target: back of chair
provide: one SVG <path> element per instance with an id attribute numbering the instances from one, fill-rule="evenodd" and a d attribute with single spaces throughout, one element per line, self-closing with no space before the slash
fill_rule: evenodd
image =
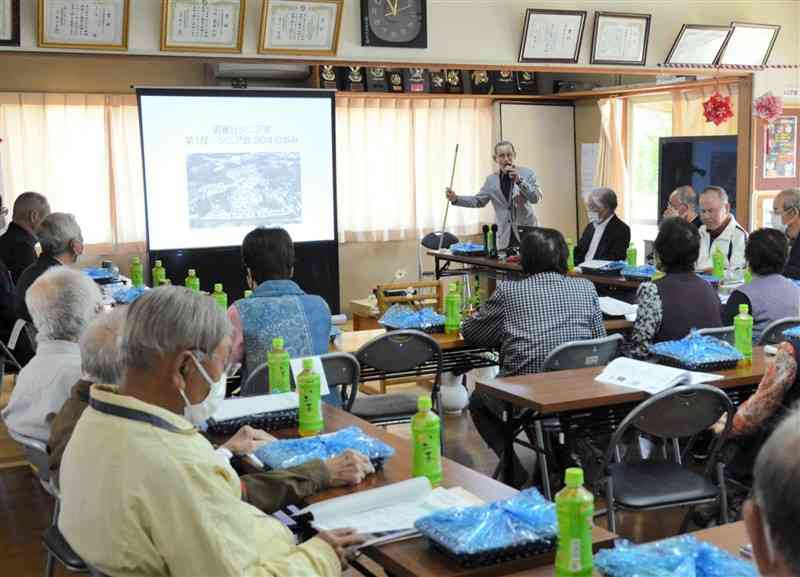
<path id="1" fill-rule="evenodd" d="M 248 396 L 269 394 L 267 383 L 269 370 L 268 363 L 264 362 L 257 367 L 248 375 L 247 379 L 242 385 L 240 391 L 240 396 Z"/>
<path id="2" fill-rule="evenodd" d="M 49 458 L 46 444 L 40 440 L 16 433 L 10 429 L 8 429 L 9 436 L 15 441 L 21 445 L 26 458 L 41 482 L 43 487 L 53 495 L 54 490 L 50 482 Z"/>
<path id="3" fill-rule="evenodd" d="M 779 319 L 772 322 L 767 325 L 758 340 L 758 346 L 770 345 L 774 345 L 786 340 L 783 335 L 783 332 L 796 326 L 800 325 L 800 317 L 789 317 L 787 318 Z"/>
<path id="4" fill-rule="evenodd" d="M 724 414 L 728 416 L 724 432 L 717 437 L 708 461 L 708 468 L 712 467 L 715 461 L 717 452 L 728 435 L 735 411 L 732 403 L 728 396 L 719 388 L 707 385 L 688 385 L 670 388 L 646 400 L 637 406 L 620 424 L 613 437 L 606 456 L 606 465 L 610 462 L 616 448 L 628 428 L 634 428 L 649 435 L 663 439 L 679 439 L 691 437 L 709 429 Z"/>
<path id="5" fill-rule="evenodd" d="M 418 281 L 406 283 L 396 283 L 376 286 L 376 295 L 379 311 L 381 315 L 393 304 L 408 304 L 420 308 L 423 306 L 432 306 L 438 311 L 442 311 L 443 293 L 442 285 L 440 281 Z M 414 293 L 389 296 L 386 292 L 402 291 L 406 291 L 410 288 Z"/>
<path id="6" fill-rule="evenodd" d="M 548 354 L 543 365 L 543 372 L 592 367 L 606 365 L 615 357 L 619 346 L 623 339 L 622 335 L 617 334 L 596 339 L 569 342 L 559 346 Z"/>
<path id="7" fill-rule="evenodd" d="M 338 388 L 342 402 L 342 408 L 350 412 L 357 396 L 360 377 L 360 366 L 356 357 L 348 353 L 337 352 L 320 356 L 329 387 Z"/>
<path id="8" fill-rule="evenodd" d="M 714 337 L 727 342 L 732 345 L 735 345 L 735 335 L 733 326 L 729 326 L 725 327 L 702 329 L 698 330 L 698 334 L 706 336 Z"/>

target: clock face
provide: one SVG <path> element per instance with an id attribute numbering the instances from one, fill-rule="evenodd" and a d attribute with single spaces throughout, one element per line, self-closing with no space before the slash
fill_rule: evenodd
<path id="1" fill-rule="evenodd" d="M 379 39 L 388 43 L 406 43 L 412 41 L 418 37 L 422 28 L 424 9 L 424 0 L 369 0 L 369 26 L 373 34 Z"/>

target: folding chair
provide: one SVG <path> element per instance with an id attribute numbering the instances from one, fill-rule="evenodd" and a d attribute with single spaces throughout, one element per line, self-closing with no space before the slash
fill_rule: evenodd
<path id="1" fill-rule="evenodd" d="M 800 325 L 800 317 L 789 317 L 778 319 L 768 324 L 757 341 L 757 346 L 771 345 L 775 345 L 785 340 L 783 332 L 796 326 Z"/>
<path id="2" fill-rule="evenodd" d="M 727 342 L 732 345 L 735 345 L 735 335 L 733 326 L 729 326 L 725 327 L 701 329 L 697 334 L 714 337 Z"/>

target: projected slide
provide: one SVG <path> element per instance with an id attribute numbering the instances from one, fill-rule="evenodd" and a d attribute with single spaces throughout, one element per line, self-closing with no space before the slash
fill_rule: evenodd
<path id="1" fill-rule="evenodd" d="M 256 226 L 280 226 L 287 229 L 295 241 L 334 240 L 333 130 L 330 98 L 311 97 L 299 90 L 294 96 L 240 96 L 230 93 L 202 95 L 140 93 L 140 110 L 145 172 L 149 243 L 151 250 L 179 249 L 239 245 L 246 234 Z"/>

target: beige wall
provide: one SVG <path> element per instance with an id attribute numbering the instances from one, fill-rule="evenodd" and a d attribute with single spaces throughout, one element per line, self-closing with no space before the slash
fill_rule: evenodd
<path id="1" fill-rule="evenodd" d="M 430 62 L 505 64 L 516 62 L 520 41 L 523 19 L 526 7 L 589 10 L 580 58 L 581 63 L 589 63 L 592 21 L 594 11 L 614 11 L 648 13 L 653 16 L 648 63 L 654 65 L 662 62 L 683 23 L 726 24 L 733 20 L 782 24 L 783 29 L 776 45 L 772 62 L 797 62 L 800 3 L 795 0 L 709 0 L 702 2 L 695 0 L 541 0 L 534 2 L 527 0 L 428 0 L 429 48 L 425 50 L 372 48 L 360 46 L 360 0 L 345 0 L 338 56 L 343 59 L 387 60 Z M 134 0 L 132 4 L 130 27 L 129 51 L 142 54 L 156 54 L 159 49 L 161 0 Z M 249 0 L 247 7 L 243 56 L 248 57 L 256 56 L 261 1 Z M 22 50 L 36 50 L 35 19 L 35 0 L 22 0 Z"/>

